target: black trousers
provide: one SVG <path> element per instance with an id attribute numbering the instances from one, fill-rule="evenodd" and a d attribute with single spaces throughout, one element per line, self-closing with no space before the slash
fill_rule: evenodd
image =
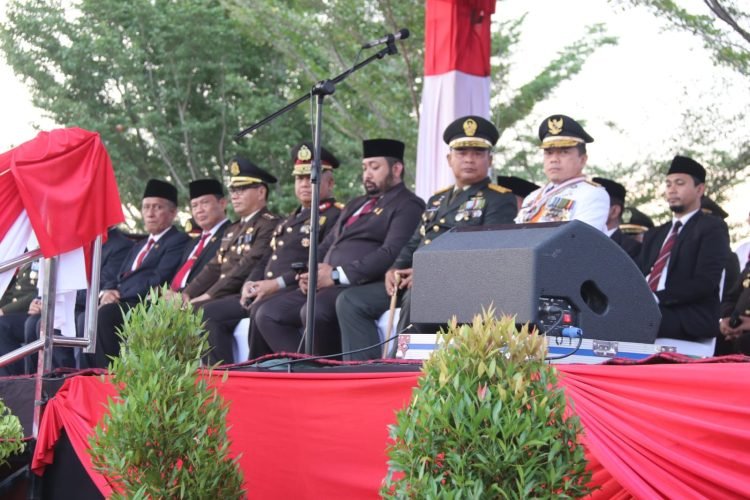
<path id="1" fill-rule="evenodd" d="M 230 364 L 234 362 L 233 355 L 233 332 L 239 322 L 248 316 L 248 311 L 240 305 L 240 295 L 232 295 L 209 301 L 202 304 L 204 322 L 209 335 L 208 339 L 211 347 L 208 357 L 209 364 Z"/>
<path id="2" fill-rule="evenodd" d="M 25 313 L 13 313 L 0 317 L 0 355 L 6 354 L 39 338 L 39 322 L 41 315 L 29 315 Z M 38 356 L 34 354 L 0 368 L 0 376 L 9 376 L 36 373 Z M 54 347 L 53 352 L 53 367 L 76 367 L 72 349 L 67 347 Z M 59 334 L 59 330 L 54 332 Z"/>
<path id="3" fill-rule="evenodd" d="M 118 357 L 120 350 L 120 338 L 117 332 L 122 326 L 124 321 L 124 315 L 139 302 L 135 301 L 123 301 L 116 304 L 108 304 L 100 306 L 97 315 L 97 331 L 96 354 L 95 352 L 93 363 L 95 368 L 107 368 L 111 357 Z"/>
<path id="4" fill-rule="evenodd" d="M 6 354 L 24 345 L 25 343 L 24 328 L 24 324 L 28 315 L 25 313 L 13 313 L 0 316 L 0 355 Z M 22 375 L 24 372 L 24 360 L 22 359 L 0 368 L 0 376 Z"/>
<path id="5" fill-rule="evenodd" d="M 250 358 L 275 352 L 297 352 L 302 338 L 306 316 L 306 296 L 297 288 L 285 289 L 251 306 Z M 336 312 L 336 299 L 345 287 L 330 287 L 317 291 L 316 296 L 313 354 L 318 355 L 336 354 L 341 352 L 340 334 Z"/>

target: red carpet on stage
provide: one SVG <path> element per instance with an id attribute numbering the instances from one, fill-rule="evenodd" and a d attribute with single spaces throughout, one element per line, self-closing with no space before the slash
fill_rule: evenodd
<path id="1" fill-rule="evenodd" d="M 750 363 L 688 363 L 684 364 L 596 365 L 558 365 L 562 385 L 586 429 L 585 444 L 596 487 L 595 498 L 734 498 L 750 494 Z M 231 372 L 225 383 L 216 378 L 224 398 L 229 401 L 232 449 L 240 454 L 246 490 L 250 498 L 342 499 L 377 498 L 380 484 L 386 473 L 387 426 L 395 421 L 395 411 L 407 404 L 418 373 L 281 373 Z M 33 470 L 39 475 L 54 458 L 54 445 L 64 427 L 81 462 L 105 497 L 112 491 L 104 478 L 93 472 L 86 449 L 88 435 L 102 415 L 107 397 L 115 395 L 113 388 L 99 376 L 80 376 L 69 379 L 47 406 L 33 462 Z"/>

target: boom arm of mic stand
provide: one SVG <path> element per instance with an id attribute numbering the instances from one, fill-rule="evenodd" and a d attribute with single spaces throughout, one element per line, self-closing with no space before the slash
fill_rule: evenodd
<path id="1" fill-rule="evenodd" d="M 381 59 L 388 55 L 392 55 L 398 52 L 394 41 L 375 54 L 348 69 L 330 80 L 325 80 L 316 84 L 312 91 L 307 93 L 280 109 L 269 115 L 247 128 L 234 135 L 234 140 L 237 141 L 247 135 L 267 124 L 271 122 L 280 116 L 309 100 L 314 94 L 316 88 L 327 83 L 337 84 L 344 80 L 351 74 L 377 59 Z"/>

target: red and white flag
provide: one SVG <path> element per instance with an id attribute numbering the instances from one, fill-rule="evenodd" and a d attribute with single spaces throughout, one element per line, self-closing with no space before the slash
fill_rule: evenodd
<path id="1" fill-rule="evenodd" d="M 495 0 L 427 0 L 425 18 L 425 49 L 424 78 L 421 107 L 417 156 L 416 193 L 425 200 L 437 190 L 453 184 L 454 179 L 445 159 L 449 149 L 442 139 L 443 130 L 455 119 L 470 114 L 490 118 L 490 52 L 491 46 L 490 19 L 495 10 Z"/>
<path id="2" fill-rule="evenodd" d="M 78 128 L 68 128 L 39 133 L 36 138 L 0 155 L 0 262 L 19 256 L 29 244 L 32 231 L 44 257 L 61 256 L 57 280 L 59 293 L 86 287 L 86 271 L 90 266 L 84 264 L 84 254 L 88 263 L 91 244 L 98 235 L 106 236 L 108 227 L 118 224 L 124 220 L 119 194 L 109 156 L 98 134 Z M 4 292 L 13 274 L 12 270 L 0 275 L 0 295 Z"/>

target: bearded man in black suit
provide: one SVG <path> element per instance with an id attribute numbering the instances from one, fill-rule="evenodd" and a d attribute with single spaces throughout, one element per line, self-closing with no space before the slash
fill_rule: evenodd
<path id="1" fill-rule="evenodd" d="M 645 237 L 639 259 L 639 266 L 646 277 L 661 310 L 662 319 L 657 336 L 657 343 L 678 345 L 678 351 L 703 356 L 712 356 L 714 348 L 715 339 L 719 332 L 720 304 L 719 299 L 719 286 L 723 269 L 730 251 L 728 233 L 725 223 L 719 218 L 701 213 L 701 197 L 705 191 L 706 171 L 697 161 L 683 156 L 675 156 L 666 177 L 665 197 L 673 214 L 673 220 L 648 232 Z"/>

